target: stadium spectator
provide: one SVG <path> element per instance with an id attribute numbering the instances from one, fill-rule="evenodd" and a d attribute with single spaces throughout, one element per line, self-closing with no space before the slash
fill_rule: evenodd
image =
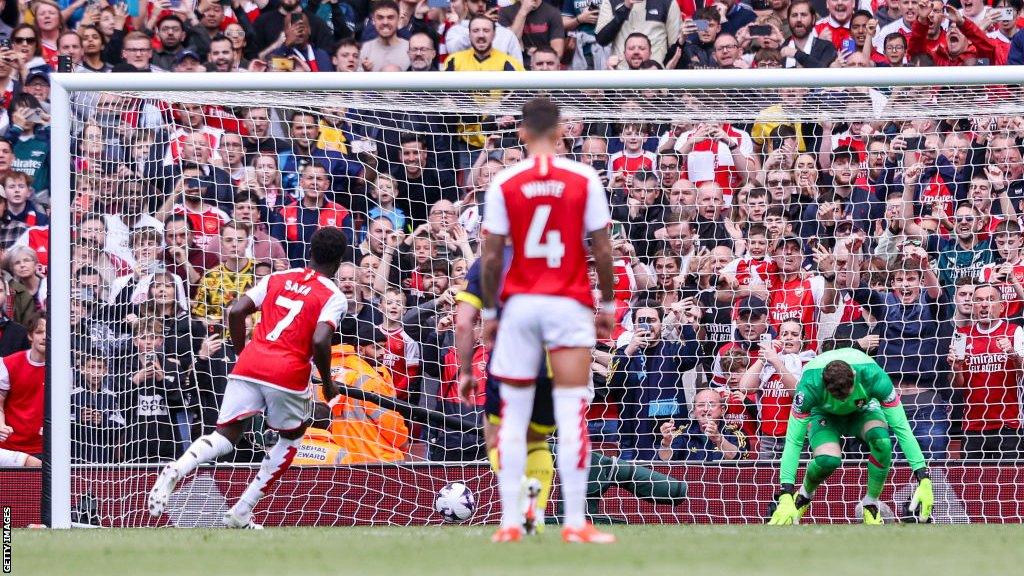
<path id="1" fill-rule="evenodd" d="M 371 18 L 377 37 L 362 43 L 359 56 L 362 67 L 367 71 L 380 71 L 386 66 L 394 66 L 402 70 L 410 68 L 409 41 L 397 35 L 397 29 L 400 19 L 400 10 L 398 4 L 390 0 L 378 0 L 373 6 Z"/>
<path id="2" fill-rule="evenodd" d="M 945 410 L 946 402 L 939 393 L 942 375 L 938 352 L 938 336 L 942 319 L 940 307 L 937 303 L 941 295 L 939 280 L 929 261 L 927 251 L 911 243 L 905 243 L 901 255 L 893 264 L 890 271 L 891 292 L 882 292 L 864 283 L 852 293 L 853 299 L 865 308 L 878 323 L 881 339 L 875 357 L 879 363 L 890 375 L 905 407 L 915 436 L 922 445 L 922 449 L 928 458 L 944 458 L 946 453 L 949 426 Z"/>
<path id="3" fill-rule="evenodd" d="M 251 232 L 247 224 L 232 222 L 227 222 L 220 231 L 220 264 L 205 273 L 199 284 L 193 304 L 192 311 L 197 320 L 205 321 L 208 325 L 222 325 L 225 312 L 229 305 L 253 285 L 255 281 L 254 273 L 255 261 L 245 255 L 250 242 Z"/>
<path id="4" fill-rule="evenodd" d="M 25 325 L 29 336 L 30 348 L 4 357 L 0 363 L 0 453 L 6 465 L 38 467 L 40 463 L 39 458 L 43 451 L 43 418 L 45 410 L 44 391 L 47 336 L 45 318 L 36 316 Z"/>
<path id="5" fill-rule="evenodd" d="M 292 267 L 303 267 L 308 259 L 309 239 L 317 228 L 324 226 L 343 228 L 350 237 L 352 233 L 352 223 L 350 211 L 343 206 L 328 200 L 327 195 L 330 190 L 330 176 L 322 164 L 309 163 L 302 168 L 299 183 L 301 199 L 281 209 L 281 213 L 285 228 L 285 245 Z"/>
<path id="6" fill-rule="evenodd" d="M 657 452 L 658 458 L 664 461 L 681 460 L 703 462 L 710 462 L 724 460 L 736 460 L 744 458 L 749 451 L 748 440 L 742 431 L 724 421 L 724 405 L 718 393 L 709 389 L 701 389 L 694 397 L 694 417 L 688 427 L 679 427 L 674 419 L 663 422 L 658 429 L 661 436 Z"/>
<path id="7" fill-rule="evenodd" d="M 815 34 L 815 19 L 817 15 L 813 6 L 809 0 L 795 0 L 789 4 L 787 19 L 788 25 L 792 35 L 788 42 L 779 50 L 786 59 L 785 67 L 790 68 L 798 66 L 806 68 L 822 68 L 830 66 L 837 56 L 837 50 L 831 43 Z"/>
<path id="8" fill-rule="evenodd" d="M 670 419 L 687 417 L 687 402 L 681 380 L 682 373 L 696 366 L 698 346 L 694 324 L 682 325 L 679 340 L 667 340 L 662 337 L 662 310 L 647 305 L 634 308 L 632 318 L 633 330 L 620 336 L 609 371 L 608 386 L 620 397 L 621 407 L 619 431 L 620 439 L 620 457 L 627 460 L 652 460 L 655 452 L 654 435 L 661 422 Z"/>
<path id="9" fill-rule="evenodd" d="M 954 385 L 964 390 L 964 412 L 963 427 L 965 438 L 963 450 L 968 459 L 1017 459 L 1024 448 L 1024 437 L 1021 432 L 1019 391 L 1021 371 L 1024 367 L 1024 328 L 1004 320 L 1002 298 L 999 290 L 991 284 L 983 284 L 974 291 L 972 306 L 972 324 L 959 329 L 959 335 L 963 340 L 963 350 L 952 350 L 949 360 L 955 371 Z"/>
<path id="10" fill-rule="evenodd" d="M 45 313 L 46 291 L 46 278 L 40 274 L 38 256 L 32 249 L 25 246 L 14 246 L 4 253 L 4 270 L 9 274 L 11 279 L 8 283 L 9 295 L 13 310 L 12 316 L 13 320 L 27 327 L 30 320 Z"/>
<path id="11" fill-rule="evenodd" d="M 462 4 L 466 11 L 459 23 L 449 28 L 445 35 L 445 46 L 450 57 L 458 52 L 475 47 L 470 29 L 472 19 L 478 17 L 484 17 L 489 19 L 488 12 L 492 10 L 486 0 L 463 0 Z M 523 56 L 522 47 L 516 34 L 506 27 L 495 22 L 491 42 L 497 50 L 507 55 L 508 58 L 517 62 L 521 66 L 523 62 Z"/>
<path id="12" fill-rule="evenodd" d="M 531 57 L 537 48 L 549 48 L 555 52 L 557 62 L 561 60 L 565 46 L 565 33 L 561 13 L 555 6 L 542 0 L 526 0 L 500 8 L 498 22 L 507 27 L 518 37 L 524 52 L 524 66 L 531 68 Z"/>
<path id="13" fill-rule="evenodd" d="M 660 62 L 665 61 L 669 46 L 675 45 L 679 41 L 681 18 L 678 4 L 669 1 L 651 0 L 644 2 L 637 2 L 633 0 L 602 0 L 598 17 L 595 36 L 598 43 L 611 49 L 611 53 L 626 62 L 626 41 L 633 33 L 640 33 L 647 37 L 650 44 L 650 59 Z"/>
<path id="14" fill-rule="evenodd" d="M 294 44 L 288 41 L 300 35 L 299 28 L 305 28 L 303 35 L 312 41 L 312 45 L 321 48 L 330 46 L 333 41 L 333 36 L 327 25 L 318 17 L 304 14 L 299 0 L 280 0 L 274 10 L 263 11 L 252 23 L 253 35 L 247 43 L 245 57 L 251 60 L 262 54 L 271 52 L 283 46 Z M 206 5 L 212 10 L 216 3 L 207 1 Z M 307 58 L 308 54 L 302 56 Z"/>
<path id="15" fill-rule="evenodd" d="M 234 222 L 248 228 L 251 233 L 248 244 L 245 248 L 247 257 L 251 258 L 257 262 L 265 262 L 270 263 L 274 271 L 286 270 L 289 266 L 289 261 L 283 244 L 270 233 L 270 227 L 262 221 L 262 212 L 258 198 L 250 191 L 241 191 L 236 195 L 233 216 Z M 221 246 L 221 235 L 212 238 L 205 251 L 218 259 L 223 257 Z"/>
<path id="16" fill-rule="evenodd" d="M 99 351 L 87 350 L 80 355 L 75 373 L 75 384 L 71 391 L 72 445 L 72 461 L 78 463 L 108 464 L 118 462 L 125 420 L 119 405 L 115 382 L 109 370 L 107 358 Z"/>

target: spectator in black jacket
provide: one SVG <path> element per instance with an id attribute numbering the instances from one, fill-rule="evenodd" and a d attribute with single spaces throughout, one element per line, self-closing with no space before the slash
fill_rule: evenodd
<path id="1" fill-rule="evenodd" d="M 788 42 L 781 47 L 781 53 L 786 58 L 785 67 L 823 68 L 828 67 L 837 57 L 835 46 L 831 42 L 823 40 L 813 34 L 816 18 L 816 12 L 809 0 L 796 0 L 790 4 L 788 12 L 788 22 L 792 35 Z"/>

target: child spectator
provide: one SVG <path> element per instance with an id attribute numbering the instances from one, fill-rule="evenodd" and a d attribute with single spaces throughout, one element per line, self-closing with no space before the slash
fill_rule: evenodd
<path id="1" fill-rule="evenodd" d="M 72 448 L 72 457 L 76 462 L 95 463 L 112 463 L 118 460 L 117 450 L 125 424 L 125 419 L 119 407 L 116 388 L 108 369 L 107 359 L 100 351 L 85 351 L 80 357 L 80 366 L 76 374 L 76 385 L 71 392 Z"/>
<path id="2" fill-rule="evenodd" d="M 371 188 L 371 194 L 375 203 L 368 211 L 369 221 L 380 217 L 386 217 L 391 220 L 395 230 L 403 230 L 406 225 L 407 219 L 402 209 L 396 206 L 396 196 L 397 188 L 393 178 L 385 174 L 380 174 Z"/>
<path id="3" fill-rule="evenodd" d="M 412 383 L 419 377 L 421 355 L 419 345 L 404 329 L 402 319 L 406 310 L 406 297 L 404 292 L 396 288 L 388 288 L 384 293 L 381 304 L 384 320 L 380 327 L 387 337 L 384 354 L 381 363 L 391 371 L 398 398 L 405 400 L 419 386 Z"/>

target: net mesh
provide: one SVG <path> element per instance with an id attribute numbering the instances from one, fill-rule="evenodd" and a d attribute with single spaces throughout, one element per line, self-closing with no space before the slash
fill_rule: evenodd
<path id="1" fill-rule="evenodd" d="M 322 225 L 343 227 L 354 249 L 336 279 L 352 305 L 333 357 L 337 380 L 447 418 L 429 420 L 362 400 L 320 398 L 294 465 L 256 511 L 267 524 L 439 523 L 433 498 L 449 482 L 465 482 L 477 497 L 473 523 L 498 520 L 495 483 L 486 463 L 483 407 L 458 402 L 453 304 L 478 253 L 483 191 L 499 170 L 523 158 L 515 127 L 523 101 L 544 94 L 561 103 L 566 124 L 561 153 L 596 167 L 606 182 L 614 221 L 617 321 L 615 335 L 595 351 L 590 433 L 600 458 L 592 468 L 588 506 L 595 517 L 637 522 L 761 522 L 772 499 L 794 384 L 807 360 L 826 349 L 852 345 L 867 350 L 895 380 L 936 482 L 938 521 L 1021 521 L 1020 387 L 1024 266 L 1018 217 L 1024 186 L 1020 150 L 1024 127 L 1021 85 L 826 89 L 359 92 L 72 92 L 72 442 L 75 520 L 105 526 L 212 525 L 242 492 L 277 435 L 256 415 L 234 452 L 184 481 L 159 520 L 147 515 L 144 498 L 162 464 L 181 455 L 193 440 L 213 430 L 235 355 L 226 339 L 225 309 L 270 272 L 307 264 L 309 236 Z M 844 445 L 849 464 L 830 480 L 810 516 L 821 523 L 854 520 L 865 483 L 863 445 L 851 438 Z M 912 484 L 901 466 L 884 492 L 885 505 L 898 514 Z M 376 353 L 351 345 L 362 326 L 379 326 L 389 338 Z M 689 483 L 688 498 L 673 489 L 676 480 Z M 474 357 L 474 375 L 482 386 L 481 357 Z"/>

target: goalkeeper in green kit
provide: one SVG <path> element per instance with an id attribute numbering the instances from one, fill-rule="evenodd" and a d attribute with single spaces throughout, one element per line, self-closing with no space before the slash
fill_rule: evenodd
<path id="1" fill-rule="evenodd" d="M 867 496 L 862 500 L 864 524 L 884 524 L 877 504 L 891 467 L 893 447 L 889 436 L 892 429 L 918 483 L 908 509 L 920 523 L 930 521 L 934 497 L 923 455 L 910 427 L 898 395 L 888 375 L 870 356 L 853 349 L 840 349 L 821 354 L 806 365 L 794 397 L 781 464 L 780 478 L 782 489 L 769 525 L 797 524 L 808 508 L 817 487 L 841 465 L 841 436 L 854 436 L 869 446 Z M 812 454 L 799 492 L 795 491 L 796 474 L 804 441 L 808 435 Z"/>

